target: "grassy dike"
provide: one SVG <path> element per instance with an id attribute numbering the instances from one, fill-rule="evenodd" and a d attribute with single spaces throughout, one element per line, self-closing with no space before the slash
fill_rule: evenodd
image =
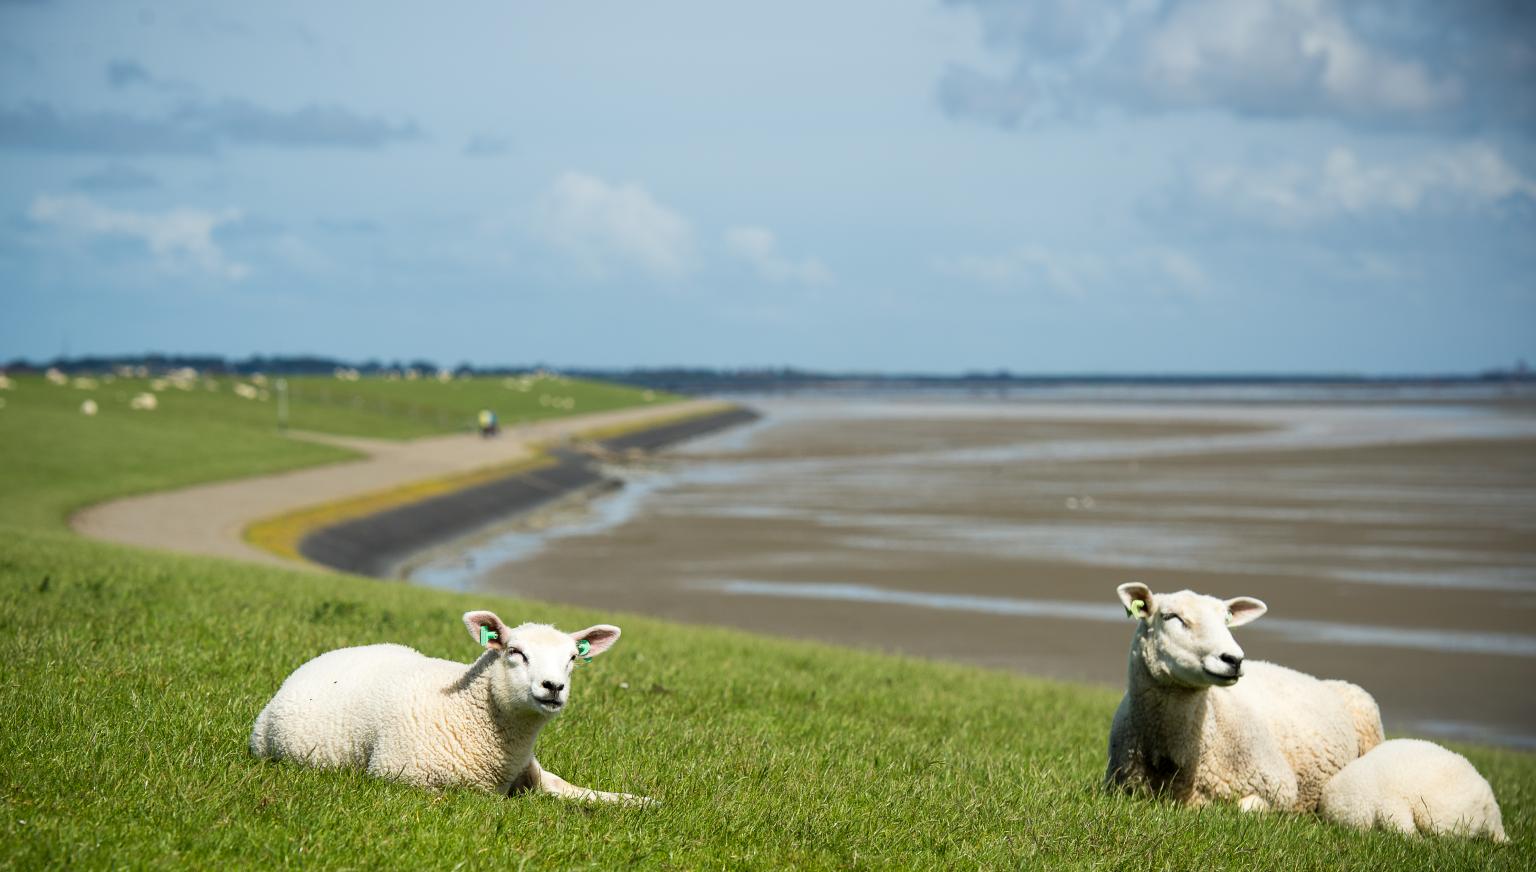
<path id="1" fill-rule="evenodd" d="M 509 463 L 438 478 L 421 480 L 405 485 L 342 498 L 257 520 L 245 530 L 245 539 L 260 548 L 291 560 L 304 560 L 299 547 L 306 536 L 324 528 L 440 497 L 517 474 L 538 472 L 557 463 L 549 444 L 536 445 L 534 456 Z M 661 426 L 679 423 L 716 414 L 726 407 L 666 413 L 663 406 L 655 415 L 642 420 L 591 428 L 577 434 L 579 439 L 591 443 Z"/>
<path id="2" fill-rule="evenodd" d="M 0 867 L 15 868 L 212 866 L 338 868 L 942 868 L 1527 869 L 1536 867 L 1536 755 L 1463 747 L 1496 787 L 1512 846 L 1343 831 L 1301 815 L 1244 816 L 1225 806 L 1196 811 L 1101 793 L 1104 742 L 1117 693 L 1002 673 L 551 605 L 156 553 L 87 541 L 65 531 L 64 516 L 79 504 L 118 493 L 324 461 L 312 448 L 252 431 L 243 437 L 153 413 L 84 419 L 26 399 L 38 385 L 22 384 L 0 414 L 0 705 Z M 503 798 L 465 790 L 432 793 L 347 772 L 321 772 L 255 761 L 244 748 L 252 719 L 283 678 L 303 660 L 335 647 L 391 640 L 466 662 L 475 652 L 457 617 L 469 607 L 492 607 L 506 620 L 545 620 L 572 627 L 607 619 L 625 628 L 621 643 L 575 676 L 572 706 L 540 739 L 540 761 L 572 782 L 656 796 L 660 809 L 587 808 L 542 797 Z"/>

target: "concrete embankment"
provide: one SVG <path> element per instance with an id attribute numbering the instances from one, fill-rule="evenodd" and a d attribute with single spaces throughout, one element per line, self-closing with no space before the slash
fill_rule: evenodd
<path id="1" fill-rule="evenodd" d="M 483 483 L 318 529 L 305 536 L 297 549 L 305 559 L 336 569 L 376 577 L 389 576 L 394 568 L 413 555 L 539 507 L 559 497 L 602 482 L 605 478 L 599 466 L 602 454 L 655 451 L 686 440 L 757 420 L 761 415 L 747 408 L 731 409 L 594 440 L 596 451 L 569 446 L 550 450 L 554 462 Z"/>

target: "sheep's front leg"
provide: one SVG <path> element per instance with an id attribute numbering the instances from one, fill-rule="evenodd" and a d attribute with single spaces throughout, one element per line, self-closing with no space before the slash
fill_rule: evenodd
<path id="1" fill-rule="evenodd" d="M 641 805 L 653 805 L 657 802 L 653 799 L 622 793 L 605 792 L 573 785 L 553 773 L 543 769 L 534 759 L 530 763 L 528 776 L 539 790 L 562 798 L 590 802 L 604 802 Z"/>
<path id="2" fill-rule="evenodd" d="M 1263 812 L 1271 810 L 1272 807 L 1268 800 L 1256 794 L 1251 794 L 1242 798 L 1238 804 L 1239 809 L 1244 812 Z"/>

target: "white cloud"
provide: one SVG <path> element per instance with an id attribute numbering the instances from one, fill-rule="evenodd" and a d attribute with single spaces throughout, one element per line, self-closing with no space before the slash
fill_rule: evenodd
<path id="1" fill-rule="evenodd" d="M 1453 203 L 1485 209 L 1514 196 L 1536 199 L 1536 182 L 1510 165 L 1497 151 L 1483 143 L 1446 149 L 1404 160 L 1368 162 L 1346 147 L 1337 147 L 1312 164 L 1290 162 L 1263 167 L 1224 165 L 1208 167 L 1195 174 L 1194 185 L 1200 196 L 1224 208 L 1272 223 L 1294 225 L 1345 215 L 1358 215 L 1386 211 L 1414 214 L 1437 203 Z"/>
<path id="2" fill-rule="evenodd" d="M 1028 3 L 950 0 L 952 5 L 971 7 L 980 22 L 982 42 L 1012 65 L 1000 76 L 960 64 L 952 65 L 938 86 L 939 101 L 950 114 L 1012 126 L 1023 120 L 1080 115 L 1105 102 L 1137 112 L 1212 108 L 1256 116 L 1337 118 L 1352 121 L 1411 123 L 1454 119 L 1474 102 L 1524 100 L 1504 93 L 1524 86 L 1511 73 L 1485 70 L 1466 55 L 1468 46 L 1495 41 L 1465 36 L 1487 26 L 1478 15 L 1456 16 L 1457 6 L 1368 3 L 1363 0 L 1040 0 Z"/>
<path id="3" fill-rule="evenodd" d="M 1207 273 L 1199 262 L 1186 253 L 1169 247 L 1155 247 L 1141 251 L 1141 257 L 1150 266 L 1152 273 L 1159 273 L 1177 288 L 1190 293 L 1202 292 L 1208 284 Z"/>
<path id="4" fill-rule="evenodd" d="M 1069 298 L 1080 298 L 1150 292 L 1178 296 L 1199 296 L 1207 290 L 1209 282 L 1205 269 L 1197 260 L 1185 252 L 1165 246 L 1147 247 L 1112 253 L 1054 249 L 1038 245 L 1024 245 L 997 254 L 965 255 L 937 259 L 934 266 L 940 274 L 995 288 L 1045 292 Z"/>
<path id="5" fill-rule="evenodd" d="M 798 261 L 786 257 L 779 252 L 775 235 L 771 231 L 760 227 L 746 226 L 730 228 L 725 234 L 726 249 L 733 255 L 747 262 L 762 277 L 773 282 L 788 282 L 809 285 L 822 285 L 830 283 L 832 279 L 831 273 L 817 258 L 809 257 Z"/>
<path id="6" fill-rule="evenodd" d="M 1452 80 L 1436 80 L 1418 60 L 1395 56 L 1362 40 L 1328 0 L 1190 0 L 1177 4 L 1146 36 L 1139 67 L 1143 83 L 1172 104 L 1225 105 L 1256 112 L 1281 112 L 1304 106 L 1315 112 L 1422 113 L 1440 108 L 1458 98 L 1460 86 Z"/>
<path id="7" fill-rule="evenodd" d="M 594 176 L 577 172 L 562 173 L 545 196 L 540 208 L 541 232 L 558 247 L 594 274 L 603 274 L 614 268 L 632 267 L 662 278 L 676 278 L 694 269 L 692 230 L 686 218 L 658 202 L 643 188 L 635 184 L 611 184 Z"/>
<path id="8" fill-rule="evenodd" d="M 973 254 L 939 259 L 937 266 L 941 273 L 996 287 L 1017 287 L 1046 291 L 1073 297 L 1083 296 L 1089 285 L 1096 284 L 1104 275 L 1104 263 L 1099 257 L 1053 251 L 1037 245 L 1026 245 L 995 254 Z"/>
<path id="9" fill-rule="evenodd" d="M 68 232 L 87 237 L 111 237 L 135 239 L 144 243 L 161 267 L 174 271 L 199 270 L 228 280 L 241 280 L 251 273 L 248 266 L 228 259 L 213 238 L 213 232 L 221 226 L 241 220 L 242 212 L 234 209 L 212 211 L 183 207 L 157 213 L 110 208 L 84 195 L 39 195 L 31 204 L 29 215 L 35 222 L 56 226 Z"/>

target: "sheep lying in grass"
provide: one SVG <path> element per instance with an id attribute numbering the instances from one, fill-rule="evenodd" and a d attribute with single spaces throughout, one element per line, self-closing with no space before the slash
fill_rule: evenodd
<path id="1" fill-rule="evenodd" d="M 1243 597 L 1225 601 L 1188 591 L 1155 595 L 1141 584 L 1124 584 L 1117 590 L 1128 611 L 1138 619 L 1130 650 L 1128 689 L 1113 719 L 1105 785 L 1165 794 L 1180 802 L 1199 806 L 1211 801 L 1236 801 L 1244 811 L 1315 809 L 1327 781 L 1343 767 L 1380 742 L 1383 730 L 1375 701 L 1363 689 L 1343 681 L 1325 681 L 1273 664 L 1248 661 L 1228 630 L 1261 617 L 1268 608 L 1259 600 Z"/>
<path id="2" fill-rule="evenodd" d="M 1320 814 L 1330 821 L 1362 829 L 1377 827 L 1409 834 L 1487 835 L 1499 842 L 1507 841 L 1499 808 L 1490 785 L 1463 756 L 1430 742 L 1411 739 L 1398 739 L 1384 742 L 1340 771 L 1325 786 L 1319 807 Z"/>
<path id="3" fill-rule="evenodd" d="M 620 628 L 600 624 L 569 635 L 543 623 L 509 628 L 490 611 L 471 611 L 462 618 L 471 635 L 487 649 L 471 664 L 430 658 L 402 645 L 384 644 L 338 649 L 310 660 L 290 675 L 257 718 L 248 744 L 253 755 L 268 759 L 287 759 L 318 767 L 358 767 L 374 774 L 432 788 L 461 783 L 499 792 L 540 791 L 574 799 L 619 802 L 650 802 L 644 798 L 577 787 L 542 768 L 532 754 L 538 733 L 567 704 L 571 672 L 579 656 L 589 658 L 607 650 L 620 636 Z"/>

